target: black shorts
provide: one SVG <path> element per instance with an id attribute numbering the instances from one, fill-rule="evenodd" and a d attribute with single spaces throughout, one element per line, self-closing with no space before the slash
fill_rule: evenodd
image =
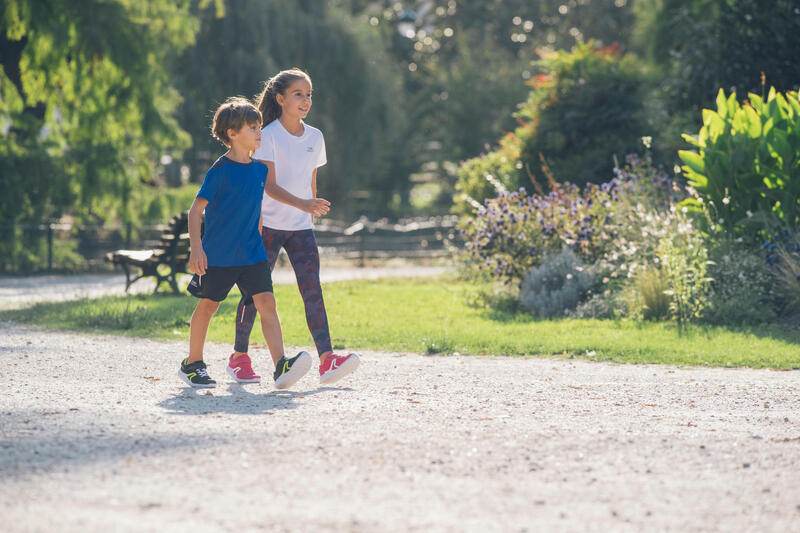
<path id="1" fill-rule="evenodd" d="M 206 274 L 200 276 L 196 274 L 192 277 L 187 290 L 192 295 L 199 298 L 205 298 L 219 302 L 223 301 L 235 283 L 243 295 L 250 296 L 265 292 L 273 292 L 273 288 L 269 266 L 267 260 L 252 265 L 227 267 L 220 267 L 210 266 L 206 268 Z"/>

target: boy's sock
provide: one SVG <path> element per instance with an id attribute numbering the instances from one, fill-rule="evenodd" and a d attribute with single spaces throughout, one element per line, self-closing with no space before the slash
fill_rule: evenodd
<path id="1" fill-rule="evenodd" d="M 202 360 L 187 364 L 188 358 L 187 358 L 182 361 L 181 366 L 179 371 L 179 375 L 186 384 L 193 388 L 216 388 L 216 382 L 208 375 L 205 364 Z"/>
<path id="2" fill-rule="evenodd" d="M 284 356 L 277 362 L 274 374 L 275 388 L 280 389 L 286 389 L 290 387 L 306 374 L 310 369 L 312 360 L 311 355 L 307 352 L 301 351 L 295 357 L 288 359 Z"/>

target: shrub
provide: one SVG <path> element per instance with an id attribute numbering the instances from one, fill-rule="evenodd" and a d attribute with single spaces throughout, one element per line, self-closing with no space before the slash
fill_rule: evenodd
<path id="1" fill-rule="evenodd" d="M 528 83 L 532 88 L 528 99 L 516 115 L 520 127 L 502 138 L 496 150 L 463 163 L 458 172 L 456 211 L 467 212 L 469 199 L 480 202 L 494 193 L 484 178 L 489 175 L 501 182 L 505 188 L 512 190 L 542 191 L 539 187 L 549 181 L 548 172 L 560 182 L 569 181 L 581 185 L 591 182 L 598 183 L 604 180 L 613 164 L 614 155 L 621 156 L 637 149 L 640 137 L 646 131 L 642 92 L 647 83 L 643 65 L 634 56 L 623 56 L 617 47 L 600 47 L 593 43 L 580 43 L 570 52 L 541 52 L 541 60 L 534 64 L 541 73 L 532 77 Z"/>
<path id="2" fill-rule="evenodd" d="M 533 131 L 523 139 L 521 158 L 524 164 L 528 164 L 535 178 L 541 181 L 546 178 L 539 161 L 541 155 L 557 180 L 569 180 L 579 185 L 602 182 L 613 164 L 614 155 L 620 158 L 638 148 L 639 140 L 647 131 L 642 94 L 647 84 L 644 65 L 633 55 L 623 55 L 617 46 L 598 47 L 592 42 L 577 44 L 570 53 L 565 51 L 542 53 L 542 59 L 535 64 L 544 73 L 532 79 L 533 90 L 518 114 L 522 120 L 530 121 Z M 527 174 L 519 176 L 521 184 L 527 181 Z"/>
<path id="3" fill-rule="evenodd" d="M 788 246 L 778 247 L 777 252 L 778 260 L 776 270 L 777 283 L 781 296 L 781 300 L 784 305 L 787 312 L 795 315 L 800 314 L 800 247 L 795 239 L 795 243 Z"/>
<path id="4" fill-rule="evenodd" d="M 763 254 L 744 246 L 724 242 L 711 253 L 713 260 L 709 266 L 709 277 L 713 278 L 707 309 L 704 314 L 704 321 L 712 324 L 740 326 L 746 324 L 755 324 L 772 321 L 777 317 L 778 298 L 775 275 L 767 263 Z"/>
<path id="5" fill-rule="evenodd" d="M 506 283 L 519 285 L 530 268 L 540 265 L 544 255 L 557 253 L 567 245 L 588 265 L 613 255 L 606 252 L 614 248 L 622 258 L 630 247 L 628 241 L 636 239 L 641 221 L 631 213 L 638 209 L 643 214 L 645 210 L 669 204 L 673 184 L 663 171 L 653 168 L 649 160 L 630 155 L 625 169 L 617 169 L 615 178 L 599 186 L 591 184 L 582 189 L 568 183 L 551 182 L 551 191 L 547 194 L 529 194 L 523 189 L 510 193 L 494 180 L 495 185 L 500 189 L 496 198 L 486 200 L 474 215 L 463 222 L 461 233 L 468 258 L 476 269 L 488 272 L 496 279 Z"/>
<path id="6" fill-rule="evenodd" d="M 698 211 L 705 210 L 709 225 L 718 225 L 729 233 L 751 238 L 765 230 L 773 231 L 771 221 L 775 220 L 785 227 L 795 228 L 800 222 L 800 111 L 800 101 L 796 92 L 781 94 L 772 89 L 765 100 L 754 94 L 749 94 L 749 101 L 739 105 L 734 92 L 728 98 L 721 89 L 716 100 L 717 111 L 703 110 L 703 126 L 696 137 L 684 135 L 685 139 L 696 147 L 697 151 L 680 150 L 679 154 L 684 163 L 683 170 L 697 196 L 684 200 L 684 205 Z"/>
<path id="7" fill-rule="evenodd" d="M 574 310 L 582 298 L 591 287 L 593 283 L 592 278 L 586 270 L 578 257 L 569 248 L 565 248 L 557 254 L 547 256 L 539 267 L 534 267 L 526 275 L 521 286 L 520 303 L 534 315 L 544 318 L 563 316 Z"/>
<path id="8" fill-rule="evenodd" d="M 636 278 L 635 285 L 640 299 L 641 315 L 644 320 L 659 320 L 668 317 L 670 309 L 669 281 L 665 275 L 663 269 L 654 267 L 642 271 Z"/>
<path id="9" fill-rule="evenodd" d="M 706 275 L 708 263 L 708 254 L 701 238 L 695 233 L 686 232 L 675 239 L 663 240 L 658 247 L 658 258 L 668 282 L 669 288 L 666 292 L 670 297 L 669 309 L 672 318 L 682 325 L 700 318 L 707 301 L 707 295 L 711 279 Z"/>

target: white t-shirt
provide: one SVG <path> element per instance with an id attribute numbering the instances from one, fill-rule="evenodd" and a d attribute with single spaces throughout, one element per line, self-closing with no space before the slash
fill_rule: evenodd
<path id="1" fill-rule="evenodd" d="M 295 136 L 289 133 L 277 119 L 262 129 L 261 144 L 254 154 L 255 159 L 274 162 L 276 183 L 287 191 L 301 199 L 312 199 L 311 185 L 313 170 L 327 163 L 324 139 L 321 131 L 304 123 L 304 130 L 302 136 Z M 311 215 L 294 207 L 274 199 L 265 193 L 262 202 L 262 225 L 274 229 L 295 231 L 313 228 Z"/>

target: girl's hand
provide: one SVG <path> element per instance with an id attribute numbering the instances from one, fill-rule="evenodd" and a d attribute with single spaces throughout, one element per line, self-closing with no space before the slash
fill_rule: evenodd
<path id="1" fill-rule="evenodd" d="M 193 250 L 190 251 L 189 268 L 191 272 L 200 275 L 204 275 L 208 266 L 206 253 L 202 249 L 196 252 Z"/>
<path id="2" fill-rule="evenodd" d="M 304 200 L 303 203 L 302 210 L 309 213 L 314 217 L 322 216 L 328 213 L 330 209 L 330 202 L 324 199 L 320 198 L 313 198 L 315 199 Z"/>

